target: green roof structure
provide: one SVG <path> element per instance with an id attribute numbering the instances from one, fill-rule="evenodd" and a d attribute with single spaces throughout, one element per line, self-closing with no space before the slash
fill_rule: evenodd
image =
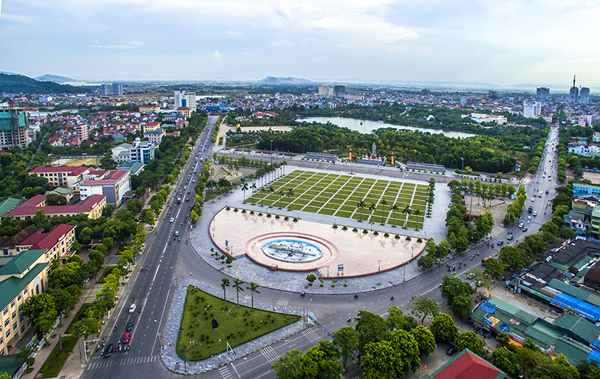
<path id="1" fill-rule="evenodd" d="M 24 362 L 24 360 L 16 355 L 5 355 L 0 357 L 0 375 L 6 373 L 12 377 L 21 367 Z"/>
<path id="2" fill-rule="evenodd" d="M 33 279 L 49 265 L 49 263 L 39 263 L 32 268 L 26 275 L 21 278 L 13 277 L 6 279 L 0 283 L 0 309 L 3 309 L 10 304 L 21 291 L 26 288 Z"/>
<path id="3" fill-rule="evenodd" d="M 575 287 L 571 285 L 555 279 L 553 279 L 549 282 L 549 286 L 550 286 L 560 291 L 584 301 L 596 306 L 600 308 L 600 296 L 597 295 L 589 291 L 579 288 Z"/>
<path id="4" fill-rule="evenodd" d="M 12 198 L 8 198 L 0 203 L 0 217 L 2 217 L 7 213 L 11 211 L 15 208 L 21 203 L 21 199 Z"/>
<path id="5" fill-rule="evenodd" d="M 25 250 L 20 253 L 16 256 L 7 264 L 0 269 L 0 277 L 5 276 L 16 275 L 20 275 L 28 269 L 40 256 L 46 252 L 46 250 Z"/>

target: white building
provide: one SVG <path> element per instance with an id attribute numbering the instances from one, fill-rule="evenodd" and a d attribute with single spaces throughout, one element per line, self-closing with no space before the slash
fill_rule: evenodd
<path id="1" fill-rule="evenodd" d="M 589 148 L 583 145 L 575 144 L 569 144 L 568 149 L 568 153 L 571 153 L 588 157 L 590 155 L 590 151 Z"/>
<path id="2" fill-rule="evenodd" d="M 197 112 L 196 92 L 191 92 L 187 93 L 184 91 L 174 91 L 174 104 L 175 109 L 182 108 L 189 108 L 193 112 Z"/>
<path id="3" fill-rule="evenodd" d="M 149 141 L 141 141 L 140 138 L 136 138 L 129 152 L 130 153 L 129 162 L 140 162 L 144 164 L 148 164 L 151 160 L 155 158 L 155 150 L 156 146 L 153 142 Z"/>
<path id="4" fill-rule="evenodd" d="M 148 138 L 150 142 L 154 143 L 157 147 L 162 142 L 162 138 L 166 135 L 165 129 L 159 128 L 158 129 L 144 133 L 144 138 Z"/>
<path id="5" fill-rule="evenodd" d="M 80 191 L 80 196 L 81 200 L 85 200 L 88 197 L 94 195 L 102 195 L 106 196 L 106 203 L 117 206 L 121 204 L 123 200 L 123 196 L 131 189 L 130 184 L 130 175 L 129 171 L 119 170 L 114 170 L 112 171 L 108 171 L 97 179 L 85 180 L 76 184 Z"/>
<path id="6" fill-rule="evenodd" d="M 540 116 L 541 114 L 541 102 L 534 101 L 530 99 L 528 99 L 524 101 L 523 106 L 523 117 L 528 118 L 535 118 Z"/>
<path id="7" fill-rule="evenodd" d="M 132 145 L 127 143 L 123 143 L 123 144 L 117 146 L 111 149 L 112 154 L 111 155 L 112 160 L 113 160 L 119 163 L 127 162 L 129 161 L 130 151 Z"/>

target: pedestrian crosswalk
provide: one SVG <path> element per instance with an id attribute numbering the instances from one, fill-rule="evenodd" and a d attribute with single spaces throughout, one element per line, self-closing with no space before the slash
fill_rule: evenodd
<path id="1" fill-rule="evenodd" d="M 302 331 L 302 335 L 310 341 L 310 342 L 315 343 L 316 343 L 321 340 L 321 337 L 316 333 L 314 329 L 305 329 L 303 330 Z"/>
<path id="2" fill-rule="evenodd" d="M 223 379 L 230 379 L 232 376 L 231 372 L 229 370 L 228 366 L 220 366 L 218 370 L 221 375 Z"/>
<path id="3" fill-rule="evenodd" d="M 88 370 L 94 370 L 98 369 L 105 368 L 117 365 L 130 365 L 146 363 L 154 362 L 158 359 L 158 355 L 154 355 L 150 356 L 134 357 L 122 358 L 120 357 L 116 359 L 106 358 L 98 358 L 98 360 L 89 363 L 87 367 Z"/>
<path id="4" fill-rule="evenodd" d="M 291 296 L 290 294 L 283 293 L 285 294 L 282 294 L 277 303 L 278 306 L 287 306 Z"/>
<path id="5" fill-rule="evenodd" d="M 260 350 L 262 354 L 269 363 L 272 364 L 276 362 L 278 360 L 279 356 L 271 346 L 268 346 Z"/>

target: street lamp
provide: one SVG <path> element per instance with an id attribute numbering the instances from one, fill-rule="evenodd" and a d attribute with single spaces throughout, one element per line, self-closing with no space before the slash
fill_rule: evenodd
<path id="1" fill-rule="evenodd" d="M 461 157 L 462 165 L 461 177 L 464 177 L 464 157 Z"/>
<path id="2" fill-rule="evenodd" d="M 412 246 L 411 249 L 412 249 L 411 258 L 414 257 L 414 246 Z"/>
<path id="3" fill-rule="evenodd" d="M 182 333 L 183 349 L 183 354 L 184 368 L 184 372 L 187 372 L 186 361 L 186 357 L 185 352 L 186 354 L 185 343 L 185 339 L 184 328 L 181 326 L 180 328 Z"/>
<path id="4" fill-rule="evenodd" d="M 378 271 L 382 270 L 381 269 L 381 260 L 378 260 L 379 268 L 378 266 Z"/>
<path id="5" fill-rule="evenodd" d="M 327 270 L 327 277 L 329 277 L 329 267 L 331 266 L 328 265 L 326 266 Z"/>
<path id="6" fill-rule="evenodd" d="M 273 150 L 272 144 L 273 140 L 270 140 L 271 146 L 271 164 L 272 166 Z"/>

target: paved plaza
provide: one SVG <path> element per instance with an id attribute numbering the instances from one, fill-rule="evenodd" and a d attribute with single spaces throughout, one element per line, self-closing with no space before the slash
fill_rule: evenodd
<path id="1" fill-rule="evenodd" d="M 417 238 L 412 238 L 402 235 L 380 233 L 366 229 L 358 229 L 354 232 L 352 228 L 345 230 L 340 226 L 336 229 L 319 223 L 301 220 L 295 221 L 291 218 L 270 216 L 259 212 L 249 212 L 235 211 L 223 209 L 214 216 L 210 228 L 213 243 L 222 251 L 236 257 L 245 255 L 254 262 L 271 270 L 296 271 L 306 272 L 316 270 L 325 278 L 344 278 L 365 276 L 397 268 L 418 257 L 425 247 L 425 243 Z M 272 241 L 295 241 L 307 241 L 323 254 L 306 261 L 293 261 L 286 259 L 288 253 L 281 257 L 273 257 L 264 253 L 264 245 Z"/>
<path id="2" fill-rule="evenodd" d="M 426 211 L 428 184 L 416 184 L 412 182 L 406 182 L 321 172 L 296 170 L 254 193 L 246 202 L 250 203 L 315 213 L 359 220 L 375 223 L 401 226 L 417 229 L 422 228 Z"/>

